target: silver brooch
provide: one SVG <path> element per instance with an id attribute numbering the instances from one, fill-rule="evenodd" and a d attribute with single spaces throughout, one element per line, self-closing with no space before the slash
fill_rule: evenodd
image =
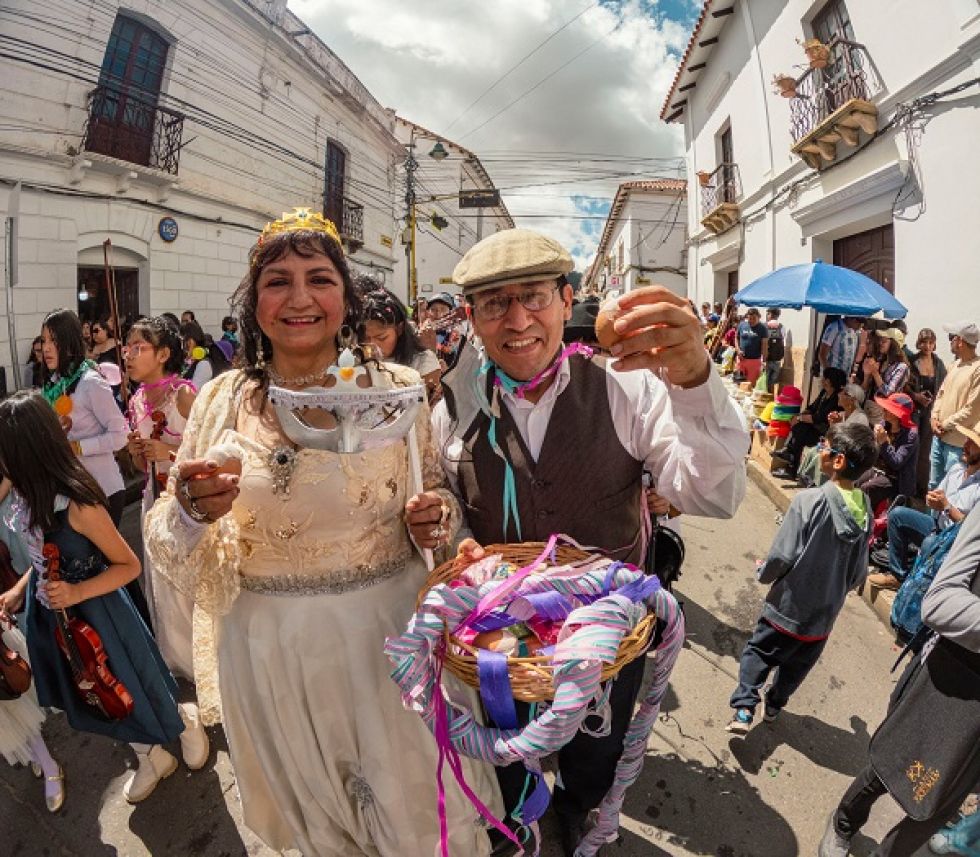
<path id="1" fill-rule="evenodd" d="M 277 446 L 269 455 L 268 463 L 273 479 L 273 494 L 281 494 L 287 498 L 290 492 L 289 485 L 295 468 L 297 455 L 296 450 L 289 446 Z"/>

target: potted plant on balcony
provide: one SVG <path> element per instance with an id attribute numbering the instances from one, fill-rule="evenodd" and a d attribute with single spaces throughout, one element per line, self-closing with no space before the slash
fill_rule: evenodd
<path id="1" fill-rule="evenodd" d="M 696 172 L 699 182 L 700 186 L 705 187 L 709 186 L 711 181 L 711 173 L 702 170 Z"/>
<path id="2" fill-rule="evenodd" d="M 781 73 L 774 74 L 772 82 L 774 93 L 785 98 L 791 98 L 796 97 L 796 79 L 790 75 Z"/>
<path id="3" fill-rule="evenodd" d="M 816 38 L 811 38 L 804 42 L 800 42 L 809 61 L 810 68 L 817 69 L 826 67 L 829 61 L 830 55 L 830 51 L 829 47 Z"/>

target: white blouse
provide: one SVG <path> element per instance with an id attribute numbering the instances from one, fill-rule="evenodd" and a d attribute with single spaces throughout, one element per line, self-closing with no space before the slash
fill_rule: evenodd
<path id="1" fill-rule="evenodd" d="M 71 397 L 72 410 L 69 416 L 73 424 L 67 435 L 70 441 L 78 441 L 81 448 L 80 461 L 96 480 L 107 496 L 123 490 L 124 482 L 113 453 L 126 445 L 128 433 L 127 423 L 117 404 L 108 381 L 95 369 L 90 369 L 83 375 Z"/>

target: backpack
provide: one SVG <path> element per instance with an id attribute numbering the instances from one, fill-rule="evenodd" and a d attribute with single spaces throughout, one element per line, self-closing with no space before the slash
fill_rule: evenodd
<path id="1" fill-rule="evenodd" d="M 784 331 L 781 324 L 777 324 L 777 326 L 769 328 L 768 339 L 767 361 L 771 362 L 782 361 L 785 355 Z"/>
<path id="2" fill-rule="evenodd" d="M 910 572 L 900 586 L 893 604 L 890 618 L 891 624 L 897 636 L 902 643 L 909 643 L 924 627 L 921 614 L 922 601 L 951 547 L 960 529 L 960 523 L 956 523 L 938 533 L 918 555 Z"/>

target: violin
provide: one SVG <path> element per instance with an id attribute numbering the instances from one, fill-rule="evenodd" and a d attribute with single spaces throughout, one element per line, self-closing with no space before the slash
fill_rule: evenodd
<path id="1" fill-rule="evenodd" d="M 55 638 L 59 648 L 68 662 L 76 691 L 83 702 L 110 720 L 123 720 L 132 713 L 134 706 L 133 698 L 127 689 L 110 671 L 101 638 L 94 628 L 80 618 L 68 615 L 66 609 L 52 610 L 56 618 Z M 60 579 L 60 552 L 57 546 L 51 543 L 45 543 L 42 549 L 45 569 L 44 578 L 55 582 Z"/>
<path id="2" fill-rule="evenodd" d="M 4 610 L 0 607 L 0 700 L 11 700 L 17 698 L 27 691 L 31 683 L 32 675 L 30 667 L 26 660 L 3 642 L 2 631 L 12 629 L 15 624 L 13 618 Z"/>
<path id="3" fill-rule="evenodd" d="M 167 480 L 167 474 L 158 472 L 157 461 L 150 461 L 149 465 L 150 469 L 150 479 L 152 494 L 155 501 L 160 495 L 161 491 L 166 488 Z M 150 436 L 151 440 L 161 440 L 168 424 L 166 416 L 164 412 L 160 410 L 154 410 L 150 415 L 153 425 Z"/>

